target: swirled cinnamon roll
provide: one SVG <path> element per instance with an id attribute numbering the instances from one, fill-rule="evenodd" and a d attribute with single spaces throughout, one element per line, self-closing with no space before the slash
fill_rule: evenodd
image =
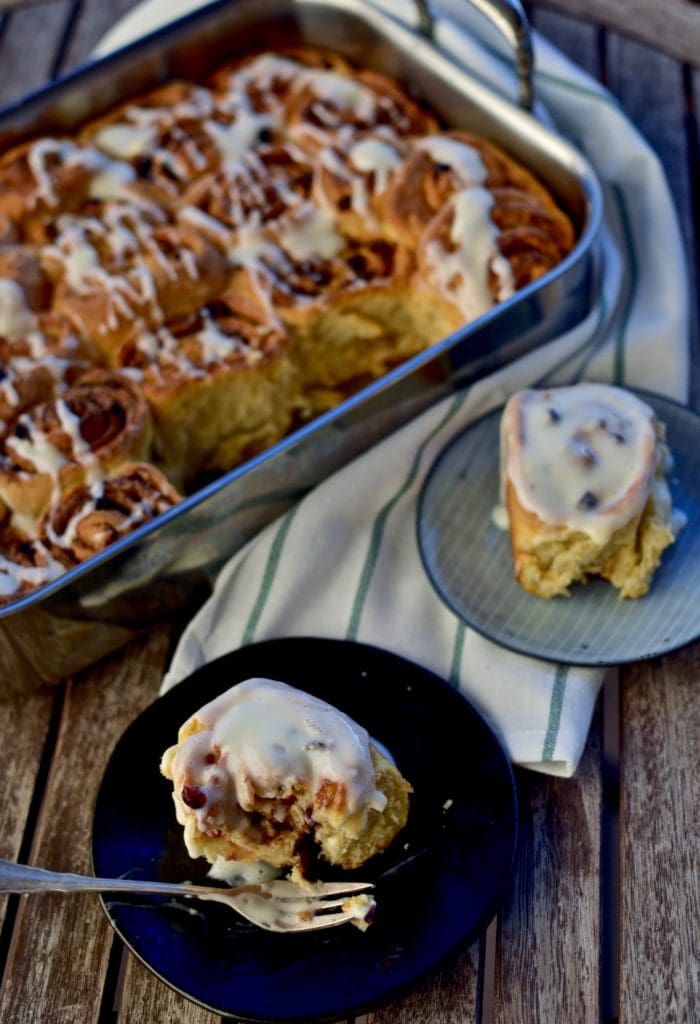
<path id="1" fill-rule="evenodd" d="M 113 543 L 177 504 L 181 499 L 166 477 L 152 465 L 143 463 L 124 464 L 117 473 L 74 489 L 61 497 L 47 511 L 40 522 L 38 532 L 42 544 L 54 559 L 66 568 L 70 568 L 97 554 Z"/>
<path id="2" fill-rule="evenodd" d="M 270 323 L 255 323 L 242 318 L 225 295 L 196 313 L 152 332 L 138 332 L 119 350 L 119 365 L 138 368 L 142 374 L 142 389 L 153 415 L 155 449 L 170 478 L 183 485 L 189 483 L 202 471 L 227 469 L 285 436 L 301 400 L 298 374 L 290 359 L 284 332 Z"/>
<path id="3" fill-rule="evenodd" d="M 622 598 L 638 598 L 647 592 L 665 549 L 672 544 L 686 517 L 673 507 L 666 477 L 673 461 L 665 442 L 665 430 L 650 407 L 630 392 L 607 385 L 583 383 L 574 386 L 517 392 L 506 404 L 501 423 L 501 462 L 502 498 L 507 514 L 516 580 L 527 592 L 546 598 L 568 594 L 571 584 L 599 575 L 618 587 Z"/>
<path id="4" fill-rule="evenodd" d="M 413 268 L 412 255 L 396 243 L 381 238 L 359 239 L 342 236 L 331 214 L 312 204 L 307 204 L 290 215 L 258 231 L 240 232 L 240 246 L 232 249 L 231 260 L 242 264 L 232 278 L 232 289 L 252 306 L 266 304 L 271 314 L 293 332 L 293 357 L 299 365 L 304 385 L 314 393 L 308 396 L 314 406 L 340 398 L 333 390 L 342 384 L 350 386 L 383 373 L 391 363 L 421 346 L 413 329 L 409 300 L 409 280 Z M 331 389 L 325 398 L 318 389 Z"/>
<path id="5" fill-rule="evenodd" d="M 350 69 L 346 61 L 338 54 L 314 49 L 294 48 L 275 52 L 267 52 L 252 54 L 219 68 L 210 76 L 209 83 L 217 98 L 217 108 L 227 111 L 247 110 L 257 115 L 268 116 L 271 127 L 276 129 L 284 127 L 287 102 L 299 79 L 304 73 L 328 71 L 346 75 Z"/>
<path id="6" fill-rule="evenodd" d="M 53 244 L 44 250 L 43 257 L 57 281 L 54 307 L 69 319 L 80 333 L 92 338 L 107 360 L 139 320 L 148 326 L 155 326 L 167 319 L 189 313 L 223 290 L 227 275 L 227 265 L 224 257 L 203 235 L 187 225 L 168 223 L 165 214 L 151 203 L 115 202 L 105 204 L 88 215 L 59 217 Z"/>
<path id="7" fill-rule="evenodd" d="M 88 129 L 88 136 L 95 146 L 109 155 L 128 160 L 134 169 L 138 182 L 160 191 L 162 195 L 171 199 L 178 197 L 203 175 L 212 175 L 225 165 L 241 158 L 258 142 L 271 136 L 269 118 L 253 114 L 245 109 L 221 109 L 209 88 L 182 81 L 175 81 L 130 101 Z"/>
<path id="8" fill-rule="evenodd" d="M 411 155 L 392 180 L 392 186 L 384 202 L 383 212 L 392 229 L 406 244 L 419 243 L 424 230 L 458 192 L 471 188 L 483 187 L 494 195 L 494 218 L 503 229 L 532 224 L 554 239 L 563 255 L 571 248 L 574 239 L 572 225 L 548 192 L 529 171 L 490 142 L 466 132 L 453 131 L 413 140 Z M 519 205 L 516 212 L 513 204 L 517 196 Z"/>
<path id="9" fill-rule="evenodd" d="M 31 534 L 39 517 L 61 494 L 88 481 L 96 480 L 113 471 L 125 462 L 146 459 L 150 453 L 151 428 L 150 417 L 143 394 L 126 375 L 97 369 L 85 374 L 76 385 L 57 398 L 33 407 L 20 415 L 0 446 L 0 497 L 13 513 L 14 525 Z"/>
<path id="10" fill-rule="evenodd" d="M 403 165 L 407 150 L 406 143 L 399 138 L 375 133 L 360 136 L 347 147 L 329 145 L 318 153 L 314 183 L 314 197 L 320 207 L 331 212 L 343 233 L 356 237 L 369 238 L 387 235 L 383 219 L 383 202 L 394 176 Z"/>
<path id="11" fill-rule="evenodd" d="M 559 263 L 574 243 L 571 223 L 535 178 L 494 146 L 465 133 L 455 132 L 416 140 L 412 155 L 396 177 L 383 206 L 392 231 L 407 244 L 415 240 L 418 263 L 416 313 L 428 338 L 435 341 L 471 321 Z"/>
<path id="12" fill-rule="evenodd" d="M 135 177 L 132 168 L 121 161 L 111 160 L 96 149 L 78 144 L 73 140 L 47 137 L 21 144 L 0 156 L 0 212 L 15 225 L 21 238 L 32 237 L 33 226 L 48 216 L 54 216 L 63 211 L 75 211 L 89 198 L 103 198 L 116 192 Z"/>
<path id="13" fill-rule="evenodd" d="M 90 344 L 76 336 L 66 319 L 55 313 L 41 313 L 32 319 L 31 329 L 20 337 L 0 337 L 0 428 L 2 432 L 26 409 L 55 397 L 74 384 L 81 375 L 95 367 L 96 353 Z M 2 290 L 0 286 L 0 309 L 2 305 Z"/>
<path id="14" fill-rule="evenodd" d="M 310 158 L 296 146 L 289 142 L 281 143 L 262 145 L 225 164 L 216 174 L 205 176 L 195 183 L 183 196 L 180 218 L 191 224 L 212 240 L 229 249 L 236 242 L 231 233 L 251 225 L 256 226 L 272 221 L 297 208 L 310 198 L 313 176 Z M 209 220 L 202 218 L 200 211 L 204 213 Z"/>
<path id="15" fill-rule="evenodd" d="M 41 543 L 25 538 L 13 533 L 0 534 L 0 607 L 21 598 L 59 577 L 64 570 L 62 564 L 54 559 Z"/>

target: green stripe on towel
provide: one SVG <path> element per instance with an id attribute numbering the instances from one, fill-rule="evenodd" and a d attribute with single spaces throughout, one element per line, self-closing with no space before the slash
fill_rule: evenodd
<path id="1" fill-rule="evenodd" d="M 349 641 L 357 639 L 362 613 L 378 558 L 386 523 L 390 513 L 400 499 L 409 489 L 416 477 L 423 452 L 430 442 L 459 410 L 467 398 L 470 388 L 455 397 L 444 417 L 434 429 L 429 433 L 417 449 L 407 477 L 401 486 L 379 512 L 374 522 L 371 534 L 369 547 L 356 593 L 346 637 Z"/>
<path id="2" fill-rule="evenodd" d="M 293 519 L 300 505 L 296 505 L 282 519 L 270 549 L 259 592 L 242 636 L 241 645 L 245 645 L 252 642 L 275 578 L 284 545 Z"/>
<path id="3" fill-rule="evenodd" d="M 556 745 L 561 718 L 569 666 L 558 665 L 556 669 L 550 701 L 548 723 L 543 745 L 542 762 L 552 761 Z"/>
<path id="4" fill-rule="evenodd" d="M 626 251 L 629 258 L 629 281 L 620 326 L 615 341 L 614 382 L 619 385 L 623 385 L 625 380 L 626 356 L 626 338 L 628 325 L 636 295 L 638 279 L 638 267 L 631 224 L 624 196 L 619 186 L 613 185 L 611 191 L 615 198 L 623 232 Z"/>

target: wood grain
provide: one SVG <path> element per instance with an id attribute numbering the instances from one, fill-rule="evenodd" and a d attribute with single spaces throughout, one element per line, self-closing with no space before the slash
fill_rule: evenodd
<path id="1" fill-rule="evenodd" d="M 600 773 L 601 715 L 596 716 L 585 752 L 574 779 L 563 779 L 519 773 L 522 812 L 520 854 L 511 903 L 502 915 L 496 971 L 495 1024 L 535 1024 L 559 1024 L 568 1020 L 580 1024 L 598 1024 L 601 777 Z"/>
<path id="2" fill-rule="evenodd" d="M 117 1024 L 175 1024 L 217 1024 L 222 1020 L 219 1016 L 202 1009 L 155 978 L 133 955 L 126 953 L 121 998 L 118 1004 Z"/>
<path id="3" fill-rule="evenodd" d="M 697 43 L 700 36 L 700 7 L 690 0 L 615 0 L 544 0 L 541 5 L 559 10 L 629 34 L 676 58 L 700 66 L 700 48 Z"/>
<path id="4" fill-rule="evenodd" d="M 361 1018 L 363 1024 L 458 1024 L 466 1024 L 476 1020 L 477 1004 L 477 982 L 479 959 L 479 944 L 475 943 L 453 963 L 448 965 L 429 981 L 404 998 L 393 1002 L 386 1007 Z"/>
<path id="5" fill-rule="evenodd" d="M 62 38 L 63 30 L 71 8 L 70 0 L 58 0 L 48 6 L 18 11 L 7 16 L 3 33 L 0 39 L 0 66 L 2 70 L 0 77 L 0 104 L 4 104 L 44 84 L 51 76 Z"/>
<path id="6" fill-rule="evenodd" d="M 22 697 L 0 701 L 0 747 L 3 759 L 3 798 L 0 802 L 0 858 L 17 861 L 25 831 L 50 721 L 54 700 L 60 700 L 60 692 L 44 690 L 29 697 Z M 0 928 L 3 922 L 7 905 L 7 897 L 0 896 Z"/>
<path id="7" fill-rule="evenodd" d="M 51 869 L 90 873 L 90 843 L 92 807 L 112 747 L 127 725 L 156 696 L 167 652 L 168 632 L 163 629 L 128 647 L 68 686 L 58 738 L 30 855 L 31 862 Z M 20 1024 L 97 1021 L 113 934 L 95 896 L 53 894 L 24 898 L 19 907 L 8 957 L 5 981 L 0 996 L 0 1020 Z"/>
<path id="8" fill-rule="evenodd" d="M 700 871 L 700 703 L 698 687 L 700 676 L 700 645 L 695 646 L 667 658 L 625 669 L 622 679 L 622 725 L 623 747 L 621 816 L 622 834 L 621 1023 L 630 1024 L 645 1020 L 677 1024 L 690 1024 L 700 1019 Z"/>

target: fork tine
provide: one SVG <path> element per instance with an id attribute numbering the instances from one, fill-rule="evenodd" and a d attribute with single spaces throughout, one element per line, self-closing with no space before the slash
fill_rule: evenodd
<path id="1" fill-rule="evenodd" d="M 339 912 L 321 915 L 317 914 L 312 915 L 308 920 L 301 920 L 298 918 L 291 918 L 289 930 L 293 930 L 299 932 L 324 929 L 344 924 L 357 917 L 355 915 L 346 911 L 337 911 Z"/>
<path id="2" fill-rule="evenodd" d="M 372 890 L 374 887 L 374 883 L 346 882 L 333 883 L 329 882 L 313 883 L 307 891 L 297 883 L 285 880 L 275 880 L 264 884 L 263 889 L 268 891 L 274 897 L 285 901 L 292 899 L 308 898 L 316 900 L 334 896 L 355 894 Z"/>

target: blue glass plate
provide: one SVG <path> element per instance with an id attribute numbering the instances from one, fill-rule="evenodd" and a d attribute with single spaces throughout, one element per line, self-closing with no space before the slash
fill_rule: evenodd
<path id="1" fill-rule="evenodd" d="M 572 586 L 570 596 L 545 600 L 526 593 L 515 581 L 508 533 L 494 526 L 491 515 L 499 499 L 499 429 L 502 407 L 470 425 L 445 447 L 427 476 L 418 503 L 417 528 L 420 551 L 426 571 L 439 595 L 470 627 L 503 646 L 542 659 L 578 665 L 612 665 L 655 657 L 690 643 L 700 635 L 700 532 L 697 527 L 700 513 L 700 416 L 667 398 L 635 390 L 666 425 L 668 442 L 676 463 L 670 481 L 673 503 L 689 518 L 674 544 L 664 552 L 648 594 L 638 599 L 620 601 L 617 589 L 601 579 Z"/>
<path id="2" fill-rule="evenodd" d="M 377 883 L 377 912 L 372 926 L 364 933 L 350 925 L 309 934 L 291 935 L 264 932 L 220 906 L 153 897 L 103 897 L 109 919 L 129 948 L 164 981 L 210 1011 L 248 1021 L 330 1021 L 365 1012 L 402 993 L 479 935 L 504 900 L 514 864 L 517 830 L 517 799 L 511 767 L 495 735 L 468 702 L 443 680 L 397 655 L 372 647 L 339 640 L 293 638 L 268 641 L 242 648 L 203 667 L 151 705 L 126 731 L 113 753 L 100 789 L 93 822 L 93 861 L 95 874 L 173 880 L 202 880 L 207 864 L 188 858 L 174 814 L 171 784 L 159 775 L 160 754 L 176 740 L 178 727 L 200 706 L 234 684 L 255 675 L 279 679 L 322 698 L 351 715 L 392 752 L 398 766 L 414 787 L 408 824 L 390 848 L 350 876 Z M 329 877 L 342 877 L 342 873 L 329 868 Z"/>

